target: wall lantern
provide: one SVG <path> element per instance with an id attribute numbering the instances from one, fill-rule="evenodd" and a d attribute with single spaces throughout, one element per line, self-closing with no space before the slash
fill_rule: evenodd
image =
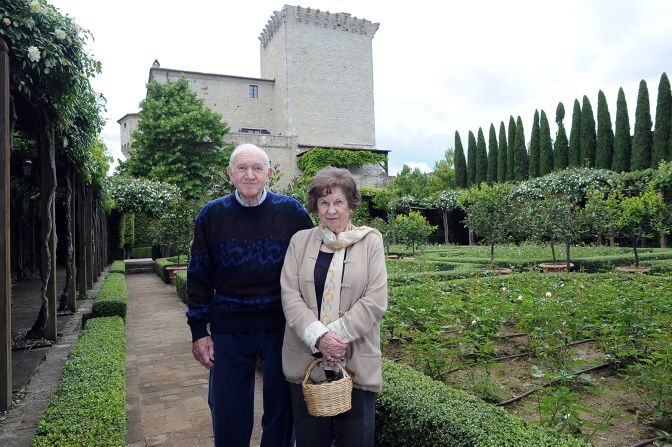
<path id="1" fill-rule="evenodd" d="M 30 177 L 32 172 L 33 164 L 33 162 L 29 159 L 24 159 L 22 163 L 22 171 L 24 176 L 26 177 Z"/>

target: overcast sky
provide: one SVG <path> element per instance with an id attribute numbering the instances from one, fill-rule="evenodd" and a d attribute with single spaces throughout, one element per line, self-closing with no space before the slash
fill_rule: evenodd
<path id="1" fill-rule="evenodd" d="M 647 80 L 653 117 L 661 73 L 672 75 L 672 0 L 534 1 L 398 1 L 312 0 L 299 5 L 331 12 L 346 12 L 381 24 L 373 40 L 374 86 L 377 148 L 390 150 L 390 174 L 394 174 L 405 164 L 428 171 L 454 143 L 454 132 L 459 131 L 466 149 L 467 133 L 482 127 L 487 143 L 489 124 L 508 123 L 509 116 L 521 116 L 528 141 L 535 108 L 545 110 L 555 136 L 554 113 L 559 100 L 565 104 L 568 133 L 574 99 L 587 95 L 596 114 L 598 90 L 604 90 L 613 121 L 615 117 L 618 87 L 624 88 L 633 129 L 639 80 Z M 153 60 L 158 59 L 162 67 L 243 76 L 260 77 L 259 36 L 273 11 L 281 9 L 283 1 L 190 0 L 185 2 L 146 0 L 48 0 L 63 13 L 74 17 L 78 24 L 92 32 L 95 40 L 88 45 L 93 56 L 102 62 L 103 71 L 92 83 L 107 99 L 106 125 L 102 136 L 114 158 L 122 158 L 117 120 L 127 113 L 138 111 Z"/>

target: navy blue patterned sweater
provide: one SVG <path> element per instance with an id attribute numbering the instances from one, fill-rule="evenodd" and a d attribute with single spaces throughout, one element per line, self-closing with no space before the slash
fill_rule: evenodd
<path id="1" fill-rule="evenodd" d="M 207 203 L 196 217 L 194 234 L 188 271 L 187 292 L 187 316 L 194 340 L 208 335 L 207 323 L 213 333 L 258 330 L 279 330 L 284 328 L 285 321 L 281 304 L 280 275 L 285 255 L 290 239 L 297 231 L 313 227 L 312 222 L 304 208 L 295 199 L 269 191 L 264 201 L 256 207 L 243 207 L 232 194 Z"/>

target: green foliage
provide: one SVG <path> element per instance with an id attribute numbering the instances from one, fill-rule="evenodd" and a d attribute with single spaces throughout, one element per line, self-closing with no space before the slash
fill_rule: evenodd
<path id="1" fill-rule="evenodd" d="M 455 170 L 453 165 L 454 159 L 454 150 L 450 148 L 444 152 L 444 158 L 436 162 L 431 176 L 434 177 L 437 189 L 447 190 L 448 189 L 455 189 L 456 185 Z"/>
<path id="2" fill-rule="evenodd" d="M 487 159 L 487 182 L 490 184 L 496 183 L 498 180 L 498 148 L 497 137 L 495 129 L 492 123 L 489 130 L 489 139 Z"/>
<path id="3" fill-rule="evenodd" d="M 531 132 L 531 137 L 529 149 L 528 174 L 528 178 L 534 178 L 539 177 L 540 173 L 540 131 L 539 114 L 538 110 L 535 110 Z"/>
<path id="4" fill-rule="evenodd" d="M 116 447 L 125 445 L 125 437 L 127 429 L 126 413 L 125 354 L 126 347 L 125 328 L 122 318 L 116 317 L 91 319 L 70 353 L 57 388 L 32 440 L 31 447 L 103 446 Z"/>
<path id="5" fill-rule="evenodd" d="M 170 208 L 177 202 L 180 197 L 180 190 L 173 185 L 145 179 L 141 179 L 122 176 L 114 176 L 110 186 L 110 193 L 115 203 L 114 208 L 121 213 L 141 213 L 156 217 L 160 216 L 165 210 Z"/>
<path id="6" fill-rule="evenodd" d="M 515 164 L 514 168 L 515 178 L 516 181 L 522 181 L 528 179 L 528 156 L 526 148 L 525 137 L 523 124 L 519 115 L 516 121 L 516 129 L 514 149 L 514 154 Z"/>
<path id="7" fill-rule="evenodd" d="M 127 311 L 128 301 L 128 294 L 125 277 L 125 274 L 109 272 L 105 279 L 93 304 L 92 311 L 92 318 L 118 316 L 125 320 Z"/>
<path id="8" fill-rule="evenodd" d="M 586 95 L 584 95 L 581 110 L 580 144 L 580 162 L 579 166 L 590 167 L 595 167 L 596 143 L 596 128 L 595 119 L 590 101 Z"/>
<path id="9" fill-rule="evenodd" d="M 429 197 L 438 194 L 443 188 L 436 177 L 422 173 L 418 168 L 411 169 L 405 164 L 393 181 L 388 184 L 388 188 L 393 191 L 397 198 L 403 199 L 404 196 L 423 197 Z"/>
<path id="10" fill-rule="evenodd" d="M 540 119 L 540 156 L 539 173 L 541 177 L 552 172 L 554 167 L 553 152 L 553 146 L 550 133 L 550 126 L 545 112 L 542 108 Z"/>
<path id="11" fill-rule="evenodd" d="M 424 216 L 417 211 L 412 211 L 407 215 L 397 215 L 394 224 L 394 230 L 398 240 L 407 246 L 412 248 L 414 255 L 416 247 L 425 243 L 430 234 L 437 228 L 429 224 Z"/>
<path id="12" fill-rule="evenodd" d="M 583 166 L 581 163 L 581 124 L 582 116 L 581 107 L 578 99 L 575 99 L 573 107 L 572 119 L 572 123 L 570 131 L 569 144 L 568 167 L 578 167 Z"/>
<path id="13" fill-rule="evenodd" d="M 614 151 L 611 169 L 617 172 L 626 172 L 630 171 L 630 167 L 632 146 L 632 138 L 630 132 L 630 126 L 627 105 L 623 89 L 619 88 L 617 103 L 614 144 Z"/>
<path id="14" fill-rule="evenodd" d="M 672 125 L 672 93 L 669 80 L 665 72 L 663 73 L 659 82 L 657 103 L 655 119 L 655 131 L 653 137 L 651 167 L 656 167 L 660 160 L 664 160 L 668 161 L 672 159 L 670 134 Z"/>
<path id="15" fill-rule="evenodd" d="M 224 169 L 227 161 L 222 150 L 224 136 L 229 130 L 219 114 L 207 108 L 190 87 L 186 79 L 182 78 L 176 81 L 170 81 L 165 84 L 154 81 L 148 84 L 146 97 L 140 104 L 138 129 L 132 135 L 135 149 L 122 167 L 122 171 L 137 177 L 143 177 L 176 185 L 188 199 L 198 199 L 205 193 L 214 174 Z"/>
<path id="16" fill-rule="evenodd" d="M 408 447 L 461 446 L 467 445 L 476 447 L 505 446 L 513 447 L 522 446 L 552 447 L 587 446 L 590 444 L 554 433 L 550 430 L 531 427 L 515 416 L 509 415 L 502 409 L 486 403 L 471 395 L 451 388 L 439 382 L 432 380 L 408 367 L 383 359 L 383 387 L 377 398 L 376 411 L 377 441 L 380 446 Z"/>
<path id="17" fill-rule="evenodd" d="M 651 152 L 653 141 L 651 129 L 652 125 L 650 110 L 649 96 L 646 81 L 642 79 L 640 82 L 639 87 L 635 117 L 635 126 L 632 141 L 631 170 L 642 170 L 651 167 Z"/>
<path id="18" fill-rule="evenodd" d="M 169 250 L 170 254 L 178 256 L 178 265 L 181 261 L 185 261 L 179 257 L 189 253 L 193 237 L 195 217 L 198 211 L 194 205 L 185 201 L 177 203 L 174 207 L 163 214 L 156 222 L 154 227 L 153 242 L 156 245 L 165 245 Z"/>
<path id="19" fill-rule="evenodd" d="M 127 257 L 130 252 L 133 248 L 135 244 L 135 214 L 131 213 L 123 214 L 120 224 L 120 248 L 124 248 L 126 254 L 125 257 Z"/>
<path id="20" fill-rule="evenodd" d="M 305 177 L 312 178 L 317 171 L 328 166 L 346 168 L 359 167 L 370 164 L 382 164 L 386 163 L 387 158 L 385 154 L 368 151 L 352 150 L 343 150 L 323 149 L 317 147 L 301 155 L 297 162 L 298 167 L 302 170 Z"/>
<path id="21" fill-rule="evenodd" d="M 467 166 L 463 148 L 460 136 L 456 130 L 455 135 L 454 163 L 456 186 L 459 188 L 466 188 L 468 184 L 467 177 Z"/>
<path id="22" fill-rule="evenodd" d="M 169 284 L 170 282 L 169 278 L 165 269 L 168 265 L 169 266 L 177 265 L 177 257 L 163 258 L 158 258 L 154 260 L 154 267 L 157 274 L 165 283 Z"/>
<path id="23" fill-rule="evenodd" d="M 131 256 L 132 259 L 151 258 L 152 254 L 152 247 L 150 246 L 135 246 L 132 251 Z"/>
<path id="24" fill-rule="evenodd" d="M 481 127 L 478 131 L 476 150 L 476 165 L 475 184 L 479 185 L 483 182 L 487 182 L 487 177 L 488 161 L 485 141 L 483 132 Z"/>
<path id="25" fill-rule="evenodd" d="M 125 274 L 126 270 L 125 269 L 125 264 L 123 260 L 118 260 L 113 262 L 109 270 L 109 273 L 118 273 Z"/>
<path id="26" fill-rule="evenodd" d="M 177 271 L 176 274 L 176 291 L 182 302 L 186 303 L 187 297 L 187 271 Z"/>
<path id="27" fill-rule="evenodd" d="M 472 131 L 469 131 L 468 137 L 467 156 L 467 187 L 477 184 L 477 148 L 476 139 Z"/>
<path id="28" fill-rule="evenodd" d="M 515 140 L 517 132 L 516 131 L 516 122 L 512 116 L 510 116 L 508 127 L 507 157 L 507 175 L 506 177 L 507 181 L 516 181 L 515 168 Z"/>
<path id="29" fill-rule="evenodd" d="M 611 169 L 614 149 L 614 134 L 612 129 L 611 118 L 604 93 L 600 90 L 598 94 L 597 127 L 597 137 L 595 163 L 596 169 Z"/>
<path id="30" fill-rule="evenodd" d="M 506 134 L 504 122 L 502 121 L 499 128 L 499 140 L 497 166 L 497 180 L 500 182 L 505 182 L 508 180 L 507 175 L 507 154 L 508 150 L 507 145 Z"/>
<path id="31" fill-rule="evenodd" d="M 554 170 L 561 170 L 567 168 L 569 163 L 568 156 L 569 158 L 569 145 L 563 121 L 565 116 L 565 111 L 563 103 L 559 101 L 556 111 L 556 116 L 555 120 L 557 124 L 558 129 L 554 146 Z"/>

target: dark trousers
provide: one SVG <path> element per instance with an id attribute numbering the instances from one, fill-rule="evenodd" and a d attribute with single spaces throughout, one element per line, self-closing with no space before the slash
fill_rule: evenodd
<path id="1" fill-rule="evenodd" d="M 249 447 L 253 424 L 255 371 L 257 358 L 257 354 L 261 353 L 263 380 L 263 401 L 262 434 L 261 447 L 288 447 L 293 444 L 292 417 L 288 385 L 282 371 L 281 358 L 283 331 L 256 331 L 212 334 L 215 351 L 214 367 L 210 372 L 209 397 L 216 447 Z"/>
<path id="2" fill-rule="evenodd" d="M 306 405 L 300 384 L 290 384 L 290 391 L 292 402 L 296 440 L 296 447 L 331 447 L 333 438 L 335 433 L 337 441 L 336 445 L 340 447 L 373 447 L 375 438 L 375 409 L 376 393 L 353 388 L 352 397 L 352 406 L 351 410 L 333 417 L 315 417 L 308 414 Z"/>

